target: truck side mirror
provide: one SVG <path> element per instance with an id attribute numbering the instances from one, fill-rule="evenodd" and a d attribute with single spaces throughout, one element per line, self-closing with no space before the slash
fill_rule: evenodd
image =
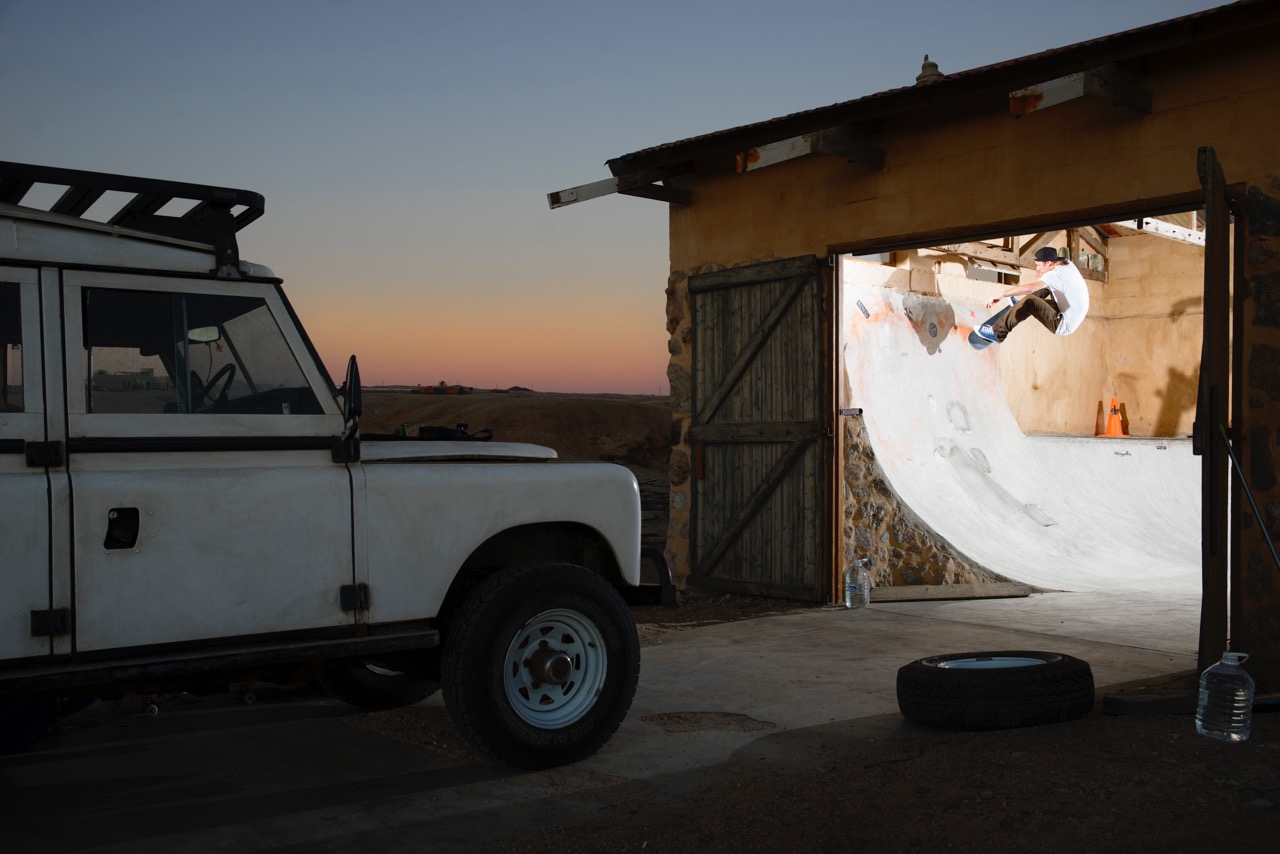
<path id="1" fill-rule="evenodd" d="M 359 419 L 362 412 L 362 397 L 358 367 L 356 358 L 353 354 L 349 360 L 344 384 L 342 388 L 342 402 L 344 417 L 344 429 L 342 435 L 335 439 L 332 450 L 332 458 L 335 463 L 359 462 L 360 458 Z"/>
<path id="2" fill-rule="evenodd" d="M 356 356 L 352 355 L 349 359 L 344 386 L 344 393 L 343 400 L 345 420 L 349 423 L 358 419 L 362 413 L 362 396 L 358 366 Z"/>

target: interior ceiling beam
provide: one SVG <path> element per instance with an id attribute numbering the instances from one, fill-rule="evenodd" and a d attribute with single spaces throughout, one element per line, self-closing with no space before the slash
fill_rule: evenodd
<path id="1" fill-rule="evenodd" d="M 745 150 L 736 154 L 736 171 L 741 174 L 801 157 L 816 154 L 841 157 L 850 162 L 862 164 L 876 171 L 884 166 L 884 150 L 864 143 L 849 127 L 838 127 L 807 134 Z"/>
<path id="2" fill-rule="evenodd" d="M 1018 251 L 1019 261 L 1022 266 L 1029 268 L 1034 268 L 1034 256 L 1035 252 L 1051 243 L 1053 238 L 1059 232 L 1042 232 L 1036 234 L 1026 243 L 1022 245 Z"/>
<path id="3" fill-rule="evenodd" d="M 1182 227 L 1151 217 L 1146 217 L 1133 220 L 1111 222 L 1111 226 L 1131 229 L 1177 241 L 1202 247 L 1206 246 L 1205 233 Z"/>
<path id="4" fill-rule="evenodd" d="M 1123 79 L 1112 65 L 1072 74 L 1012 92 L 1009 96 L 1011 114 L 1016 118 L 1034 112 L 1087 96 L 1100 98 L 1118 106 L 1125 106 L 1144 113 L 1150 113 L 1152 106 L 1152 94 L 1150 90 L 1136 85 Z"/>
<path id="5" fill-rule="evenodd" d="M 1106 236 L 1101 232 L 1099 232 L 1096 227 L 1078 229 L 1080 239 L 1084 241 L 1094 252 L 1104 257 L 1108 257 L 1108 247 L 1106 243 Z"/>
<path id="6" fill-rule="evenodd" d="M 1036 250 L 1050 243 L 1056 231 L 1037 235 L 1024 245 L 1021 254 L 983 243 L 974 242 L 938 245 L 930 248 L 977 260 L 1024 269 L 1034 269 L 1034 254 Z M 1084 278 L 1105 283 L 1107 279 L 1106 272 L 1092 270 L 1085 266 L 1076 265 Z M 1068 235 L 1069 246 L 1073 242 Z M 1071 232 L 1079 231 L 1071 228 Z"/>
<path id="7" fill-rule="evenodd" d="M 1014 267 L 1025 266 L 1020 263 L 1019 255 L 1011 251 L 987 244 L 973 242 L 941 245 L 932 248 L 954 254 L 971 258 Z"/>

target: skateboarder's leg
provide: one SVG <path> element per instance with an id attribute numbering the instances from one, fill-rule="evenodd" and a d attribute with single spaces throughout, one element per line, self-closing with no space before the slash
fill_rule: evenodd
<path id="1" fill-rule="evenodd" d="M 1033 317 L 1051 332 L 1055 332 L 1061 315 L 1049 289 L 1044 288 L 1024 297 L 991 326 L 998 341 L 1003 341 L 1014 327 L 1029 317 Z"/>

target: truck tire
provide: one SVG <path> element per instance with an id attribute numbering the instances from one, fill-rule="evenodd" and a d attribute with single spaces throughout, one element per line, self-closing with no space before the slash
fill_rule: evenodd
<path id="1" fill-rule="evenodd" d="M 999 651 L 958 653 L 923 658 L 901 667 L 897 675 L 897 700 L 902 715 L 912 721 L 933 726 L 977 730 L 1002 729 L 1061 722 L 1079 718 L 1089 713 L 1094 704 L 1094 681 L 1088 662 L 1058 653 L 1029 651 Z"/>
<path id="2" fill-rule="evenodd" d="M 513 766 L 534 770 L 576 762 L 596 752 L 617 730 L 632 702 L 638 678 L 640 653 L 637 633 L 628 608 L 617 591 L 602 578 L 584 568 L 567 563 L 547 562 L 515 565 L 487 579 L 461 608 L 451 627 L 444 653 L 442 685 L 446 704 L 456 725 L 476 747 Z"/>
<path id="3" fill-rule="evenodd" d="M 372 662 L 359 661 L 333 666 L 315 677 L 322 687 L 334 698 L 361 709 L 372 711 L 386 710 L 414 704 L 434 694 L 439 688 L 439 683 L 427 677 L 383 668 Z"/>

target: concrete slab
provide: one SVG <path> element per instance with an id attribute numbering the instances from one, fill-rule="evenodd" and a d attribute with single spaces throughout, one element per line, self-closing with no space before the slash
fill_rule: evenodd
<path id="1" fill-rule="evenodd" d="M 847 285 L 844 300 L 863 309 L 848 313 L 843 358 L 848 377 L 850 407 L 860 408 L 871 445 L 892 489 L 909 510 L 973 561 L 1012 580 L 1056 590 L 1130 592 L 1156 598 L 1197 596 L 1200 588 L 1200 527 L 1199 460 L 1191 454 L 1189 440 L 1024 436 L 1010 412 L 999 380 L 995 345 L 977 352 L 966 343 L 967 326 L 926 335 L 913 325 L 903 299 L 920 297 L 867 285 Z M 983 306 L 956 304 L 956 317 L 986 317 Z"/>

